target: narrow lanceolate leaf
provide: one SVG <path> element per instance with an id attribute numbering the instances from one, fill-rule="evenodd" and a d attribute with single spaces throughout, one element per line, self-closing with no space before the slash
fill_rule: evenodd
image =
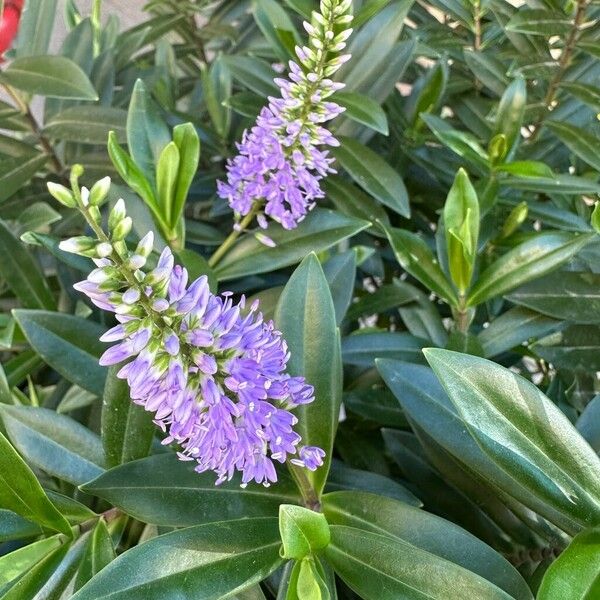
<path id="1" fill-rule="evenodd" d="M 584 527 L 597 523 L 600 518 L 600 459 L 560 410 L 533 384 L 507 369 L 485 359 L 440 349 L 426 349 L 426 357 L 479 445 L 489 457 L 516 481 L 557 511 L 566 515 Z"/>
<path id="2" fill-rule="evenodd" d="M 315 399 L 312 403 L 298 407 L 295 412 L 299 420 L 296 430 L 301 435 L 303 444 L 322 448 L 326 453 L 324 465 L 315 471 L 306 473 L 317 493 L 322 492 L 329 468 L 340 409 L 342 386 L 341 357 L 339 335 L 336 323 L 336 317 L 330 290 L 319 262 L 315 255 L 311 254 L 300 265 L 289 280 L 282 293 L 277 306 L 275 321 L 288 345 L 291 356 L 288 366 L 290 374 L 303 376 L 315 388 Z"/>
<path id="3" fill-rule="evenodd" d="M 596 528 L 585 531 L 577 535 L 546 572 L 537 595 L 538 600 L 594 599 L 600 596 L 600 529 Z"/>
<path id="4" fill-rule="evenodd" d="M 550 121 L 546 125 L 568 148 L 585 162 L 596 170 L 600 170 L 600 138 L 583 129 L 565 122 Z"/>
<path id="5" fill-rule="evenodd" d="M 393 250 L 400 265 L 410 274 L 417 279 L 430 290 L 453 305 L 458 303 L 455 289 L 443 271 L 426 242 L 415 234 L 405 230 L 390 228 L 386 228 L 386 232 Z"/>
<path id="6" fill-rule="evenodd" d="M 112 540 L 105 521 L 101 517 L 98 521 L 87 541 L 86 547 L 75 580 L 74 589 L 78 590 L 86 583 L 101 571 L 105 567 L 116 558 L 116 555 Z"/>
<path id="7" fill-rule="evenodd" d="M 44 132 L 48 138 L 90 144 L 98 144 L 105 145 L 110 131 L 114 131 L 118 141 L 123 142 L 126 138 L 126 126 L 127 112 L 123 109 L 111 107 L 94 105 L 82 105 L 69 107 L 51 118 L 44 126 Z"/>
<path id="8" fill-rule="evenodd" d="M 0 80 L 18 89 L 30 93 L 50 97 L 83 100 L 98 100 L 96 91 L 83 70 L 74 62 L 66 57 L 46 55 L 17 58 L 0 74 Z"/>
<path id="9" fill-rule="evenodd" d="M 516 11 L 506 26 L 507 31 L 524 34 L 549 36 L 554 35 L 566 34 L 573 28 L 573 20 L 562 12 L 557 10 L 553 11 L 541 9 L 521 9 Z"/>
<path id="10" fill-rule="evenodd" d="M 364 125 L 384 135 L 388 135 L 389 128 L 386 114 L 378 103 L 367 96 L 353 92 L 338 92 L 335 97 L 335 101 L 346 109 L 344 115 L 355 121 Z"/>
<path id="11" fill-rule="evenodd" d="M 277 226 L 270 227 L 268 234 L 277 246 L 269 248 L 251 236 L 247 236 L 234 246 L 217 266 L 215 270 L 217 277 L 221 281 L 254 274 L 268 272 L 300 262 L 309 252 L 320 252 L 355 234 L 369 226 L 368 222 L 325 209 L 314 209 L 296 229 L 289 231 Z"/>
<path id="12" fill-rule="evenodd" d="M 48 160 L 48 156 L 37 153 L 35 153 L 31 156 L 8 157 L 0 160 L 0 202 L 8 199 L 16 192 L 29 182 L 37 172 Z"/>
<path id="13" fill-rule="evenodd" d="M 530 281 L 540 277 L 557 268 L 575 255 L 594 238 L 596 234 L 585 234 L 579 235 L 566 232 L 549 232 L 541 233 L 518 245 L 493 263 L 480 275 L 470 292 L 468 298 L 468 305 L 475 306 L 493 297 L 497 297 Z"/>
<path id="14" fill-rule="evenodd" d="M 55 19 L 57 14 L 57 0 L 28 0 L 24 5 L 19 26 L 19 34 L 15 45 L 17 57 L 28 56 L 38 56 L 46 54 L 48 52 Z"/>
<path id="15" fill-rule="evenodd" d="M 129 600 L 142 597 L 146 600 L 162 600 L 173 597 L 191 597 L 214 600 L 228 597 L 264 579 L 282 563 L 279 553 L 280 541 L 277 518 L 245 518 L 238 521 L 211 523 L 188 528 L 157 537 L 122 554 L 73 596 L 73 600 Z"/>
<path id="16" fill-rule="evenodd" d="M 13 311 L 14 316 L 30 344 L 43 360 L 67 379 L 98 396 L 103 394 L 106 370 L 99 366 L 98 359 L 106 347 L 98 340 L 105 330 L 98 324 L 76 316 L 44 311 L 19 309 Z"/>
<path id="17" fill-rule="evenodd" d="M 345 364 L 361 366 L 373 366 L 376 359 L 385 358 L 401 360 L 412 362 L 423 362 L 422 348 L 427 345 L 426 341 L 404 332 L 400 333 L 394 332 L 368 332 L 362 333 L 358 332 L 343 339 L 342 344 L 342 357 Z"/>
<path id="18" fill-rule="evenodd" d="M 482 577 L 456 564 L 389 535 L 341 525 L 331 525 L 332 540 L 324 552 L 327 559 L 347 585 L 366 600 L 396 600 L 403 598 L 410 600 L 443 600 L 454 597 L 473 598 L 480 600 L 510 600 L 512 596 Z"/>
<path id="19" fill-rule="evenodd" d="M 22 243 L 15 238 L 4 222 L 0 219 L 0 255 L 2 259 L 0 263 L 0 276 L 8 285 L 19 299 L 23 306 L 30 308 L 39 308 L 54 309 L 56 305 L 54 298 L 38 265 Z"/>
<path id="20" fill-rule="evenodd" d="M 111 467 L 144 457 L 148 455 L 156 428 L 152 420 L 152 414 L 145 411 L 143 407 L 135 404 L 130 398 L 128 382 L 116 377 L 119 367 L 109 368 L 103 397 L 101 435 L 106 458 L 107 467 Z"/>
<path id="21" fill-rule="evenodd" d="M 1 405 L 0 415 L 11 441 L 28 462 L 48 473 L 75 485 L 79 485 L 96 477 L 103 471 L 104 460 L 102 447 L 99 437 L 73 419 L 45 408 Z"/>
<path id="22" fill-rule="evenodd" d="M 141 521 L 168 527 L 185 527 L 215 521 L 236 519 L 244 517 L 278 516 L 278 505 L 300 503 L 300 498 L 292 480 L 281 473 L 277 483 L 268 488 L 257 486 L 240 487 L 241 479 L 236 475 L 232 481 L 216 486 L 214 473 L 195 473 L 194 463 L 181 461 L 172 452 L 152 456 L 113 468 L 81 488 L 87 493 L 102 498 Z"/>
<path id="23" fill-rule="evenodd" d="M 21 516 L 53 530 L 62 532 L 70 536 L 71 532 L 70 526 L 66 520 L 50 501 L 33 473 L 5 437 L 0 432 L 0 508 L 8 509 Z"/>
<path id="24" fill-rule="evenodd" d="M 531 282 L 513 291 L 508 297 L 510 301 L 556 319 L 561 319 L 577 323 L 590 324 L 600 323 L 600 275 L 586 272 L 558 271 Z"/>
<path id="25" fill-rule="evenodd" d="M 410 210 L 407 190 L 402 179 L 398 173 L 374 151 L 352 138 L 340 137 L 341 145 L 332 152 L 343 167 L 356 182 L 360 186 L 383 204 L 405 217 L 410 217 Z"/>
<path id="26" fill-rule="evenodd" d="M 327 493 L 323 498 L 323 511 L 330 525 L 343 525 L 390 536 L 475 573 L 502 589 L 517 600 L 532 600 L 533 596 L 526 583 L 518 572 L 507 560 L 486 544 L 454 523 L 399 501 L 370 493 L 350 491 Z"/>

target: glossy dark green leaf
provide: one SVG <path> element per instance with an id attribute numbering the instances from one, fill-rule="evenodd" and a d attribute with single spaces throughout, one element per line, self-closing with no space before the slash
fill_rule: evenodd
<path id="1" fill-rule="evenodd" d="M 343 398 L 343 403 L 347 410 L 364 418 L 389 427 L 403 427 L 407 426 L 407 420 L 393 395 L 385 388 L 378 386 L 373 386 L 368 388 L 352 390 L 344 393 Z"/>
<path id="2" fill-rule="evenodd" d="M 386 233 L 398 261 L 404 269 L 429 289 L 451 304 L 456 305 L 458 301 L 455 290 L 440 266 L 432 251 L 423 239 L 411 232 L 404 230 L 392 228 L 387 228 Z"/>
<path id="3" fill-rule="evenodd" d="M 326 453 L 323 466 L 315 471 L 305 473 L 318 494 L 322 491 L 329 469 L 340 408 L 342 388 L 342 367 L 339 336 L 334 306 L 328 284 L 316 255 L 311 254 L 303 261 L 290 278 L 281 295 L 276 309 L 275 320 L 287 343 L 291 355 L 287 369 L 290 374 L 304 377 L 314 388 L 315 399 L 311 404 L 299 406 L 295 411 L 299 421 L 296 430 L 302 438 L 302 444 L 322 448 Z"/>
<path id="4" fill-rule="evenodd" d="M 1 405 L 0 414 L 11 441 L 23 456 L 33 465 L 53 475 L 71 483 L 78 485 L 97 477 L 103 470 L 104 456 L 100 438 L 75 420 L 48 409 L 36 407 L 22 407 Z"/>
<path id="5" fill-rule="evenodd" d="M 342 339 L 342 357 L 345 364 L 361 366 L 373 366 L 376 359 L 381 358 L 397 359 L 413 362 L 423 362 L 422 349 L 426 342 L 407 333 L 387 332 L 367 332 L 363 333 L 359 332 Z"/>
<path id="6" fill-rule="evenodd" d="M 87 541 L 86 547 L 75 579 L 74 590 L 76 591 L 101 571 L 105 567 L 116 558 L 115 551 L 112 540 L 104 519 L 99 519 Z"/>
<path id="7" fill-rule="evenodd" d="M 576 428 L 584 438 L 596 452 L 600 453 L 600 396 L 595 396 L 589 403 L 579 417 L 576 423 Z"/>
<path id="8" fill-rule="evenodd" d="M 523 8 L 516 12 L 507 24 L 506 29 L 511 32 L 533 35 L 541 35 L 547 37 L 554 35 L 568 34 L 574 25 L 572 19 L 560 11 L 553 11 L 542 9 L 531 9 Z"/>
<path id="9" fill-rule="evenodd" d="M 453 523 L 402 502 L 365 492 L 337 492 L 323 496 L 323 510 L 330 524 L 353 527 L 392 537 L 475 573 L 502 589 L 513 598 L 521 600 L 532 600 L 533 596 L 523 578 L 508 561 L 480 540 Z"/>
<path id="10" fill-rule="evenodd" d="M 200 140 L 195 128 L 192 123 L 186 123 L 175 126 L 173 130 L 173 140 L 179 151 L 179 167 L 177 173 L 177 182 L 175 188 L 174 201 L 172 209 L 172 224 L 174 228 L 181 217 L 190 187 L 197 172 L 200 155 Z"/>
<path id="11" fill-rule="evenodd" d="M 478 335 L 479 341 L 483 349 L 485 357 L 493 357 L 509 350 L 533 338 L 539 338 L 560 329 L 563 325 L 561 321 L 526 308 L 519 306 L 510 309 L 492 321 L 487 328 L 483 329 Z"/>
<path id="12" fill-rule="evenodd" d="M 88 274 L 94 267 L 91 259 L 63 251 L 58 247 L 61 240 L 54 236 L 42 233 L 28 231 L 21 236 L 21 240 L 27 244 L 41 246 L 63 263 L 83 273 Z"/>
<path id="13" fill-rule="evenodd" d="M 596 170 L 600 170 L 600 138 L 590 133 L 584 129 L 564 122 L 550 121 L 545 124 L 571 151 Z"/>
<path id="14" fill-rule="evenodd" d="M 299 41 L 299 37 L 295 27 L 294 23 L 280 4 L 274 0 L 255 0 L 253 13 L 257 25 L 278 55 L 284 62 L 294 57 L 294 47 Z M 284 43 L 282 39 L 282 33 L 285 33 L 290 42 L 289 44 Z"/>
<path id="15" fill-rule="evenodd" d="M 256 58 L 241 56 L 226 56 L 222 58 L 224 63 L 230 71 L 233 77 L 239 81 L 246 87 L 252 91 L 264 97 L 278 93 L 278 89 L 273 80 L 277 76 L 268 63 Z"/>
<path id="16" fill-rule="evenodd" d="M 591 324 L 600 322 L 600 275 L 593 273 L 565 271 L 558 271 L 531 282 L 517 289 L 507 296 L 510 301 L 554 318 L 580 323 L 587 323 Z"/>
<path id="17" fill-rule="evenodd" d="M 444 58 L 428 68 L 425 72 L 415 83 L 406 103 L 409 123 L 413 126 L 421 126 L 419 119 L 424 116 L 434 111 L 438 108 L 444 94 L 448 77 L 448 68 L 446 59 Z"/>
<path id="18" fill-rule="evenodd" d="M 506 73 L 506 68 L 503 62 L 491 51 L 485 52 L 466 49 L 463 52 L 466 64 L 479 81 L 493 92 L 496 96 L 502 96 L 508 83 L 508 79 Z"/>
<path id="19" fill-rule="evenodd" d="M 544 275 L 557 268 L 574 256 L 588 243 L 594 238 L 595 234 L 588 234 L 576 235 L 566 232 L 548 232 L 539 234 L 520 244 L 495 261 L 480 275 L 469 293 L 468 300 L 469 305 L 473 306 L 481 303 L 493 297 L 501 296 L 507 292 Z"/>
<path id="20" fill-rule="evenodd" d="M 546 572 L 537 596 L 538 600 L 592 599 L 600 595 L 600 529 L 591 529 L 578 534 Z"/>
<path id="21" fill-rule="evenodd" d="M 525 111 L 527 96 L 526 81 L 521 77 L 517 77 L 512 81 L 503 94 L 498 107 L 495 123 L 494 135 L 502 134 L 506 137 L 507 153 L 508 159 L 512 156 L 516 143 L 520 137 L 520 133 Z"/>
<path id="22" fill-rule="evenodd" d="M 152 414 L 145 411 L 143 407 L 134 403 L 130 398 L 129 387 L 127 381 L 116 377 L 119 366 L 110 369 L 107 376 L 102 405 L 102 423 L 101 434 L 107 466 L 111 467 L 144 457 L 148 455 L 156 427 L 152 421 Z"/>
<path id="23" fill-rule="evenodd" d="M 56 307 L 56 303 L 43 274 L 31 255 L 20 241 L 16 239 L 4 222 L 0 219 L 0 254 L 3 258 L 0 262 L 0 275 L 19 299 L 23 306 L 30 308 L 43 308 L 52 309 Z"/>
<path id="24" fill-rule="evenodd" d="M 141 521 L 169 527 L 184 527 L 219 520 L 228 520 L 245 517 L 271 516 L 277 517 L 278 505 L 296 503 L 300 501 L 296 487 L 289 477 L 281 476 L 279 482 L 268 488 L 252 484 L 245 489 L 240 487 L 240 478 L 236 476 L 232 482 L 215 486 L 216 476 L 211 472 L 199 474 L 195 472 L 193 463 L 179 461 L 174 453 L 166 453 L 152 456 L 111 469 L 82 487 L 85 492 L 102 498 Z"/>
<path id="25" fill-rule="evenodd" d="M 83 70 L 74 62 L 66 57 L 46 55 L 47 56 L 29 56 L 15 59 L 1 74 L 0 81 L 26 92 L 49 97 L 82 100 L 98 100 L 96 91 Z"/>
<path id="26" fill-rule="evenodd" d="M 461 416 L 438 381 L 432 370 L 423 366 L 389 360 L 379 360 L 377 367 L 384 380 L 399 401 L 405 413 L 418 429 L 421 440 L 423 432 L 451 456 L 461 469 L 466 471 L 471 479 L 480 480 L 490 487 L 494 497 L 501 497 L 515 505 L 514 498 L 540 514 L 557 523 L 565 530 L 577 531 L 578 525 L 574 519 L 557 511 L 541 497 L 494 462 L 476 440 L 488 438 L 482 426 L 474 435 L 469 432 L 476 427 L 473 423 L 468 424 Z M 474 521 L 468 517 L 462 526 L 471 526 Z M 493 428 L 495 420 L 488 424 Z"/>
<path id="27" fill-rule="evenodd" d="M 202 72 L 202 85 L 205 97 L 206 106 L 216 131 L 221 137 L 225 137 L 229 130 L 231 123 L 231 112 L 230 107 L 233 107 L 231 101 L 231 92 L 232 84 L 231 75 L 229 69 L 223 64 L 222 57 L 217 57 L 210 67 Z M 256 116 L 257 112 L 250 116 Z M 260 99 L 261 105 L 264 100 Z"/>
<path id="28" fill-rule="evenodd" d="M 142 80 L 137 80 L 132 94 L 128 112 L 126 129 L 129 151 L 134 161 L 148 179 L 150 181 L 154 181 L 154 174 L 158 159 L 165 146 L 172 140 L 168 129 L 160 114 L 156 105 L 151 97 Z"/>
<path id="29" fill-rule="evenodd" d="M 577 98 L 592 107 L 596 110 L 600 110 L 600 88 L 582 83 L 576 82 L 565 81 L 560 83 L 560 87 L 564 89 Z"/>
<path id="30" fill-rule="evenodd" d="M 73 600 L 128 600 L 142 596 L 146 600 L 164 600 L 175 596 L 185 597 L 190 595 L 208 600 L 224 598 L 264 579 L 281 564 L 282 560 L 279 555 L 280 542 L 277 519 L 271 518 L 246 518 L 238 521 L 211 523 L 181 530 L 157 537 L 122 554 L 73 596 Z"/>
<path id="31" fill-rule="evenodd" d="M 367 294 L 359 298 L 357 302 L 353 303 L 348 310 L 346 317 L 350 320 L 354 320 L 363 315 L 369 315 L 378 314 L 418 300 L 419 294 L 418 290 L 409 284 L 399 281 L 392 284 L 385 284 L 378 288 L 372 293 Z"/>
<path id="32" fill-rule="evenodd" d="M 328 480 L 326 490 L 329 493 L 342 490 L 347 491 L 356 491 L 369 492 L 397 500 L 415 507 L 421 507 L 422 503 L 409 489 L 394 480 L 379 474 L 349 467 L 340 461 L 334 460 Z"/>
<path id="33" fill-rule="evenodd" d="M 4 436 L 0 432 L 0 507 L 7 509 L 29 520 L 54 530 L 70 535 L 70 528 L 69 524 L 48 498 L 34 474 Z M 7 522 L 3 520 L 3 527 Z"/>
<path id="34" fill-rule="evenodd" d="M 334 101 L 346 109 L 344 115 L 355 121 L 364 125 L 382 134 L 387 136 L 389 132 L 387 117 L 380 105 L 368 96 L 354 92 L 337 92 Z"/>
<path id="35" fill-rule="evenodd" d="M 44 165 L 48 160 L 48 156 L 35 153 L 34 155 L 25 157 L 7 157 L 0 160 L 0 202 L 7 200 L 22 187 L 29 182 L 32 178 Z"/>
<path id="36" fill-rule="evenodd" d="M 325 551 L 325 556 L 345 583 L 366 600 L 396 600 L 401 597 L 410 600 L 419 600 L 426 598 L 443 600 L 456 595 L 466 598 L 509 600 L 512 596 L 478 575 L 455 564 L 394 537 L 352 527 L 331 525 L 332 542 Z"/>
<path id="37" fill-rule="evenodd" d="M 105 145 L 110 131 L 114 131 L 120 143 L 126 140 L 126 125 L 127 113 L 124 109 L 94 105 L 70 106 L 53 117 L 44 125 L 44 132 L 48 138 L 88 144 L 98 144 Z"/>
<path id="38" fill-rule="evenodd" d="M 35 523 L 22 517 L 10 510 L 4 509 L 0 509 L 0 543 L 28 538 L 34 538 L 39 536 L 43 533 L 41 527 Z"/>
<path id="39" fill-rule="evenodd" d="M 569 175 L 560 174 L 553 177 L 511 177 L 502 181 L 503 184 L 516 189 L 549 194 L 596 194 L 600 193 L 600 185 L 595 180 Z"/>
<path id="40" fill-rule="evenodd" d="M 341 137 L 341 145 L 334 150 L 333 154 L 358 185 L 382 203 L 404 217 L 410 217 L 410 211 L 408 195 L 403 180 L 397 172 L 375 152 L 354 139 Z"/>
<path id="41" fill-rule="evenodd" d="M 426 349 L 425 355 L 477 442 L 493 461 L 506 471 L 513 478 L 551 506 L 584 526 L 597 522 L 600 517 L 600 460 L 559 409 L 536 386 L 513 372 L 485 359 L 439 349 Z"/>
<path id="42" fill-rule="evenodd" d="M 106 346 L 98 340 L 104 332 L 104 328 L 94 322 L 75 316 L 45 311 L 19 309 L 12 312 L 31 346 L 45 362 L 70 381 L 100 397 L 103 393 L 106 374 L 106 370 L 98 365 L 98 360 Z"/>
<path id="43" fill-rule="evenodd" d="M 598 350 L 600 346 L 600 327 L 596 325 L 572 325 L 557 332 L 544 337 L 532 346 L 532 350 L 539 356 L 559 368 L 572 369 L 586 371 L 594 371 L 600 369 L 600 356 Z"/>
<path id="44" fill-rule="evenodd" d="M 296 229 L 289 231 L 277 226 L 270 226 L 268 235 L 277 245 L 273 248 L 268 247 L 251 236 L 247 236 L 235 245 L 215 268 L 215 272 L 220 282 L 241 276 L 267 272 L 300 262 L 310 251 L 319 252 L 328 248 L 366 228 L 368 223 L 358 219 L 344 216 L 339 213 L 324 209 L 314 209 Z"/>
<path id="45" fill-rule="evenodd" d="M 329 285 L 335 310 L 336 318 L 336 323 L 339 325 L 342 321 L 350 304 L 354 290 L 356 271 L 356 253 L 352 250 L 342 253 L 333 256 L 323 264 L 323 270 Z"/>

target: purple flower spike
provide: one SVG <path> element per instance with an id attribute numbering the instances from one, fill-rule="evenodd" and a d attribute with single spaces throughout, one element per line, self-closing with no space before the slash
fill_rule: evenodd
<path id="1" fill-rule="evenodd" d="M 315 13 L 312 24 L 304 23 L 309 36 L 309 47 L 295 48 L 300 65 L 290 60 L 288 79 L 278 78 L 274 80 L 280 90 L 280 97 L 269 97 L 269 103 L 261 111 L 254 126 L 243 134 L 242 142 L 238 144 L 238 155 L 227 162 L 227 182 L 218 181 L 218 195 L 227 201 L 237 215 L 247 215 L 254 209 L 260 228 L 268 228 L 266 215 L 287 229 L 294 229 L 324 195 L 320 182 L 330 173 L 336 172 L 331 166 L 334 160 L 324 147 L 340 144 L 322 124 L 333 119 L 345 110 L 337 104 L 325 100 L 344 85 L 333 81 L 329 78 L 350 56 L 337 56 L 352 31 L 345 26 L 351 21 L 350 0 L 334 0 L 327 4 L 321 3 L 322 15 Z"/>
<path id="2" fill-rule="evenodd" d="M 126 293 L 105 292 L 89 279 L 75 286 L 96 304 L 115 313 L 119 324 L 100 338 L 107 342 L 119 342 L 107 350 L 99 361 L 105 366 L 129 360 L 118 372 L 118 377 L 127 380 L 132 400 L 154 414 L 154 421 L 167 435 L 163 443 L 178 443 L 180 459 L 197 461 L 197 472 L 215 471 L 218 484 L 230 480 L 236 471 L 241 471 L 243 487 L 253 481 L 267 486 L 278 479 L 273 461 L 284 463 L 290 456 L 295 464 L 313 470 L 322 464 L 325 453 L 318 448 L 302 447 L 300 437 L 293 429 L 298 420 L 289 410 L 314 400 L 313 388 L 301 377 L 292 377 L 284 372 L 289 356 L 286 343 L 271 321 L 265 322 L 256 302 L 247 308 L 244 298 L 236 305 L 229 294 L 215 295 L 210 292 L 206 275 L 187 285 L 188 275 L 184 268 L 175 265 L 169 249 L 162 252 L 158 267 L 131 289 L 126 281 L 121 282 Z M 117 266 L 104 261 L 103 267 Z"/>

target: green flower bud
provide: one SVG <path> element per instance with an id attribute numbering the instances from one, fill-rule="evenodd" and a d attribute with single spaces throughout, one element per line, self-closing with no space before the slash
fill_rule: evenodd
<path id="1" fill-rule="evenodd" d="M 119 199 L 111 211 L 109 215 L 108 224 L 109 230 L 111 233 L 121 220 L 123 220 L 126 216 L 126 211 L 125 204 L 123 199 Z"/>
<path id="2" fill-rule="evenodd" d="M 90 251 L 94 257 L 95 253 L 95 249 L 97 241 L 92 238 L 85 236 L 78 236 L 70 238 L 59 243 L 59 249 L 67 252 L 86 256 L 90 256 Z"/>
<path id="3" fill-rule="evenodd" d="M 111 234 L 113 240 L 121 240 L 125 239 L 130 232 L 132 228 L 133 223 L 131 217 L 126 216 L 112 229 Z"/>
<path id="4" fill-rule="evenodd" d="M 106 197 L 110 189 L 111 184 L 111 180 L 108 176 L 96 182 L 92 187 L 89 194 L 89 203 L 93 206 L 97 206 L 101 204 Z"/>

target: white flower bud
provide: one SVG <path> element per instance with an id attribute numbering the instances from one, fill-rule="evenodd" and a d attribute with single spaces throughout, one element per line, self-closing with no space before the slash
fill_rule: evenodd
<path id="1" fill-rule="evenodd" d="M 111 234 L 113 240 L 123 240 L 130 232 L 132 228 L 133 223 L 131 217 L 126 216 L 112 229 Z"/>
<path id="2" fill-rule="evenodd" d="M 65 206 L 72 208 L 77 208 L 77 203 L 71 191 L 65 187 L 59 184 L 52 182 L 48 182 L 47 187 L 50 194 L 58 201 Z"/>
<path id="3" fill-rule="evenodd" d="M 111 178 L 107 176 L 94 184 L 89 193 L 89 203 L 94 206 L 100 205 L 106 197 L 110 189 L 111 183 Z"/>
<path id="4" fill-rule="evenodd" d="M 93 239 L 86 236 L 78 236 L 61 241 L 58 246 L 60 250 L 71 253 L 78 254 L 87 253 L 95 247 L 96 241 Z"/>
<path id="5" fill-rule="evenodd" d="M 103 258 L 107 258 L 112 253 L 113 249 L 112 245 L 107 242 L 100 242 L 96 247 L 96 253 L 98 257 Z"/>
<path id="6" fill-rule="evenodd" d="M 109 215 L 108 224 L 110 232 L 118 225 L 118 223 L 126 217 L 126 210 L 124 201 L 121 197 L 115 204 Z"/>
<path id="7" fill-rule="evenodd" d="M 144 257 L 148 257 L 153 249 L 154 238 L 154 234 L 151 230 L 140 240 L 136 248 L 135 254 L 140 255 Z"/>

